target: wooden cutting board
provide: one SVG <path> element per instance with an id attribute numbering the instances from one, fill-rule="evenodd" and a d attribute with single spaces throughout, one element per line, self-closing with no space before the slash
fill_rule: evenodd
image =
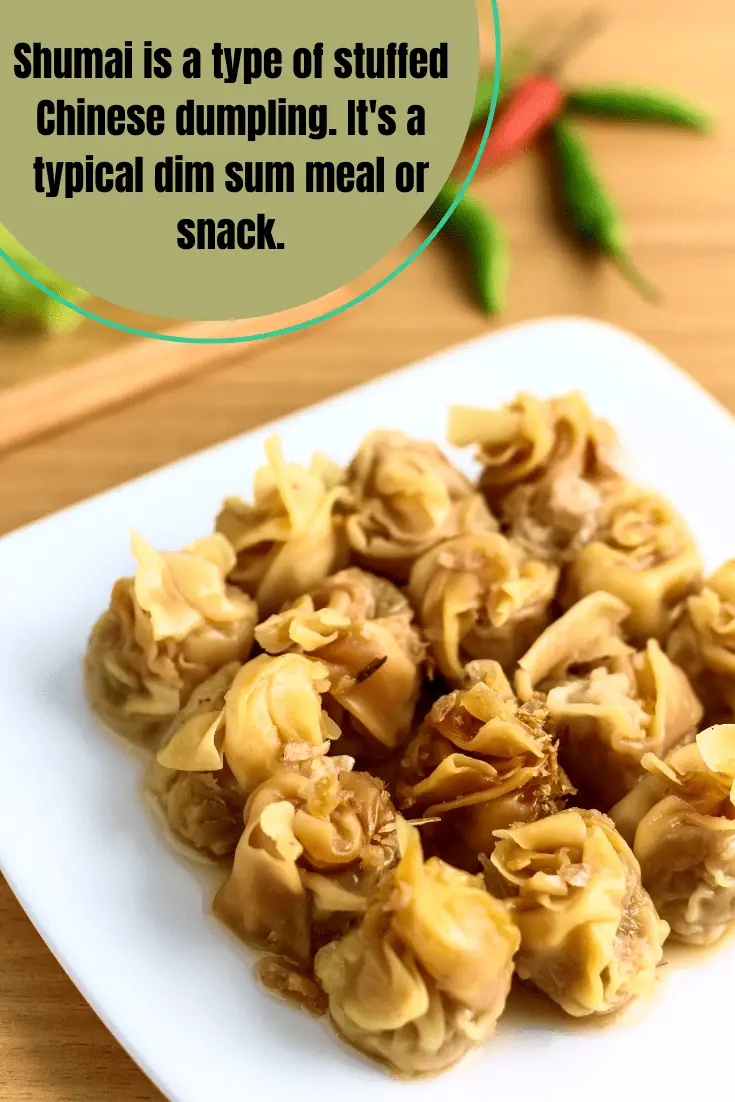
<path id="1" fill-rule="evenodd" d="M 254 356 L 267 341 L 239 342 L 219 345 L 179 343 L 132 336 L 87 319 L 71 334 L 57 335 L 15 331 L 0 331 L 0 453 L 7 452 L 32 440 L 214 366 L 233 356 Z M 173 323 L 114 310 L 107 304 L 91 299 L 88 310 L 99 309 L 103 316 L 120 318 L 133 327 L 184 337 L 226 338 L 276 330 L 307 320 L 343 305 L 360 292 L 358 285 L 348 285 L 314 302 L 263 318 L 209 322 Z M 271 339 L 283 340 L 308 335 L 309 329 Z"/>

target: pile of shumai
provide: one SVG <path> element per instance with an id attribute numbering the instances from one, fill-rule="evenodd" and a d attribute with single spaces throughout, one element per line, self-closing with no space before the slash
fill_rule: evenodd
<path id="1" fill-rule="evenodd" d="M 488 1039 L 504 1007 L 514 973 L 575 1017 L 611 1013 L 652 988 L 667 936 L 698 945 L 716 943 L 735 922 L 735 589 L 735 559 L 704 580 L 697 546 L 685 523 L 663 497 L 628 481 L 614 466 L 615 436 L 576 393 L 545 401 L 524 393 L 498 412 L 462 407 L 450 411 L 451 444 L 476 446 L 480 477 L 472 484 L 435 445 L 392 431 L 370 432 L 345 470 L 318 454 L 307 468 L 285 461 L 277 438 L 266 441 L 266 465 L 256 473 L 252 503 L 229 497 L 215 521 L 215 532 L 177 551 L 157 551 L 134 534 L 135 575 L 115 582 L 109 606 L 91 631 L 85 681 L 91 707 L 108 727 L 150 747 L 155 756 L 146 787 L 176 843 L 224 866 L 213 910 L 242 940 L 264 952 L 256 968 L 267 988 L 331 1019 L 342 1038 L 403 1075 L 436 1074 Z"/>

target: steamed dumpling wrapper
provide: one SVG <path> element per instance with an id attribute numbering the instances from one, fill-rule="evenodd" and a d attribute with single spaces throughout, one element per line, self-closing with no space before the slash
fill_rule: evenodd
<path id="1" fill-rule="evenodd" d="M 110 605 L 92 629 L 85 662 L 86 688 L 91 707 L 111 729 L 140 741 L 162 734 L 185 703 L 194 688 L 222 666 L 234 660 L 244 661 L 250 653 L 258 611 L 254 600 L 225 581 L 236 560 L 233 549 L 223 536 L 216 534 L 191 543 L 178 552 L 157 552 L 134 532 L 130 545 L 138 566 L 135 577 L 118 580 L 113 587 Z"/>
<path id="2" fill-rule="evenodd" d="M 596 592 L 581 599 L 543 631 L 519 660 L 515 678 L 515 688 L 521 700 L 528 700 L 537 695 L 543 696 L 551 687 L 575 676 L 572 672 L 580 667 L 590 667 L 605 660 L 632 654 L 632 648 L 624 641 L 622 625 L 629 613 L 629 607 L 617 598 L 605 592 Z"/>
<path id="3" fill-rule="evenodd" d="M 442 854 L 461 866 L 476 870 L 479 864 L 478 854 L 491 852 L 495 844 L 494 831 L 518 822 L 532 820 L 559 811 L 572 787 L 557 764 L 555 743 L 545 726 L 547 714 L 542 704 L 533 701 L 519 708 L 515 700 L 507 697 L 508 684 L 499 668 L 489 671 L 469 689 L 454 691 L 435 703 L 416 737 L 410 742 L 402 763 L 398 783 L 400 804 L 410 815 L 441 816 L 441 823 L 429 828 L 432 840 Z"/>
<path id="4" fill-rule="evenodd" d="M 462 684 L 464 664 L 473 659 L 493 658 L 508 670 L 549 622 L 551 605 L 558 583 L 558 568 L 551 564 L 528 559 L 505 537 L 497 533 L 479 533 L 448 540 L 432 549 L 415 564 L 410 577 L 409 592 L 439 670 L 447 680 L 456 685 Z"/>
<path id="5" fill-rule="evenodd" d="M 391 583 L 353 567 L 324 580 L 311 593 L 300 598 L 289 608 L 272 616 L 256 629 L 257 642 L 269 653 L 297 652 L 311 654 L 326 667 L 331 696 L 342 711 L 338 719 L 346 737 L 352 735 L 355 753 L 391 751 L 404 740 L 410 729 L 421 685 L 425 647 L 412 621 L 413 612 L 405 597 Z"/>
<path id="6" fill-rule="evenodd" d="M 628 1001 L 651 990 L 669 928 L 658 916 L 649 895 L 642 886 L 639 867 L 635 857 L 610 820 L 599 812 L 571 809 L 533 823 L 497 832 L 501 840 L 492 853 L 488 880 L 493 887 L 498 874 L 510 897 L 512 912 L 521 934 L 521 947 L 515 962 L 519 978 L 530 981 L 574 1017 L 608 1013 L 622 1008 Z"/>
<path id="7" fill-rule="evenodd" d="M 650 640 L 646 649 L 633 655 L 609 659 L 584 675 L 549 689 L 546 702 L 551 721 L 559 738 L 561 761 L 574 783 L 598 809 L 607 809 L 633 788 L 642 774 L 641 759 L 647 753 L 665 754 L 685 737 L 694 733 L 704 711 L 684 672 L 669 660 L 655 640 Z"/>
<path id="8" fill-rule="evenodd" d="M 278 772 L 253 792 L 246 807 L 244 832 L 239 842 L 230 876 L 217 895 L 213 911 L 246 941 L 275 950 L 305 967 L 311 962 L 315 937 L 333 936 L 365 912 L 367 898 L 397 861 L 398 853 L 394 810 L 383 784 L 366 773 L 352 772 L 353 759 L 341 756 L 318 759 L 297 771 Z"/>
<path id="9" fill-rule="evenodd" d="M 730 780 L 731 771 L 728 754 L 732 744 L 733 725 L 724 724 L 713 726 L 697 734 L 694 739 L 674 748 L 664 760 L 652 753 L 645 756 L 642 761 L 645 774 L 633 790 L 610 810 L 610 814 L 620 832 L 632 847 L 638 826 L 650 810 L 666 797 L 672 795 L 685 799 L 698 813 L 732 818 L 735 814 L 731 807 L 732 786 Z"/>
<path id="10" fill-rule="evenodd" d="M 267 465 L 256 471 L 252 505 L 236 497 L 227 498 L 216 520 L 216 529 L 227 537 L 237 553 L 237 562 L 230 574 L 231 580 L 256 596 L 261 613 L 269 614 L 302 593 L 323 577 L 346 563 L 348 554 L 339 504 L 346 498 L 341 482 L 342 474 L 334 464 L 319 455 L 314 456 L 309 468 L 285 462 L 278 437 L 270 437 L 265 444 Z"/>
<path id="11" fill-rule="evenodd" d="M 631 609 L 625 628 L 635 638 L 644 641 L 651 637 L 663 641 L 670 629 L 672 610 L 689 594 L 700 586 L 702 571 L 701 560 L 693 537 L 686 524 L 664 497 L 647 490 L 628 485 L 609 502 L 603 511 L 598 532 L 594 540 L 581 550 L 569 568 L 568 589 L 572 600 L 598 590 L 604 590 L 622 599 Z"/>
<path id="12" fill-rule="evenodd" d="M 517 698 L 514 690 L 503 669 L 495 659 L 474 659 L 464 666 L 462 687 L 470 689 L 479 682 L 485 682 L 505 701 L 517 703 Z"/>
<path id="13" fill-rule="evenodd" d="M 485 891 L 480 878 L 460 871 L 434 857 L 424 862 L 418 831 L 400 822 L 401 861 L 382 890 L 376 894 L 358 928 L 318 951 L 315 964 L 316 975 L 329 998 L 329 1011 L 340 1034 L 352 1044 L 405 1075 L 436 1073 L 445 1070 L 490 1036 L 504 1007 L 513 972 L 513 960 L 520 938 L 504 904 Z"/>
<path id="14" fill-rule="evenodd" d="M 321 696 L 329 689 L 326 668 L 321 663 L 297 654 L 277 656 L 260 655 L 246 663 L 236 674 L 220 711 L 202 718 L 196 717 L 179 727 L 158 754 L 158 763 L 166 768 L 192 772 L 215 772 L 227 765 L 246 796 L 270 776 L 289 766 L 295 768 L 327 753 L 332 740 L 339 737 L 340 729 L 323 709 Z"/>
<path id="15" fill-rule="evenodd" d="M 354 620 L 359 619 L 371 620 L 384 619 L 397 614 L 412 612 L 411 606 L 402 591 L 389 580 L 359 568 L 351 567 L 324 578 L 308 590 L 317 608 L 331 608 Z"/>
<path id="16" fill-rule="evenodd" d="M 168 768 L 155 759 L 147 776 L 147 789 L 166 822 L 174 840 L 195 855 L 222 858 L 233 853 L 243 830 L 243 812 L 246 796 L 226 762 L 222 761 L 222 768 L 206 768 L 220 761 L 219 751 L 213 762 L 208 756 L 220 740 L 221 718 L 227 692 L 240 668 L 240 663 L 230 663 L 209 678 L 194 690 L 189 700 L 162 739 L 162 751 L 176 735 L 180 743 L 189 742 L 189 765 L 203 767 L 186 769 Z"/>
<path id="17" fill-rule="evenodd" d="M 614 474 L 610 460 L 616 444 L 616 436 L 611 426 L 593 415 L 581 394 L 572 393 L 546 400 L 521 391 L 512 402 L 498 410 L 456 406 L 451 409 L 448 435 L 450 442 L 458 446 L 479 445 L 478 458 L 483 467 L 480 482 L 485 492 L 495 501 L 521 483 L 541 477 L 567 461 L 571 455 L 581 470 L 596 474 Z"/>
<path id="18" fill-rule="evenodd" d="M 457 445 L 480 444 L 478 458 L 483 466 L 479 484 L 510 537 L 532 557 L 558 561 L 569 557 L 594 536 L 603 503 L 622 480 L 611 464 L 617 438 L 609 424 L 594 417 L 581 395 L 574 393 L 544 401 L 522 393 L 503 409 L 491 411 L 459 406 L 450 411 L 449 439 Z"/>
<path id="19" fill-rule="evenodd" d="M 667 642 L 667 650 L 673 660 L 681 665 L 691 678 L 710 713 L 717 717 L 735 714 L 735 559 L 724 564 L 706 580 L 701 591 L 689 597 L 677 615 Z"/>
<path id="20" fill-rule="evenodd" d="M 716 942 L 735 925 L 735 724 L 713 726 L 698 734 L 694 742 L 674 750 L 665 762 L 650 754 L 642 760 L 650 775 L 610 812 L 633 839 L 633 850 L 641 866 L 643 881 L 662 917 L 670 924 L 673 937 L 700 946 Z"/>
<path id="21" fill-rule="evenodd" d="M 237 676 L 227 696 L 224 714 L 224 756 L 244 789 L 249 791 L 273 774 L 282 764 L 308 761 L 329 751 L 331 740 L 338 738 L 341 730 L 324 709 L 321 697 L 329 689 L 328 672 L 323 664 L 296 654 L 289 654 L 276 657 L 262 655 L 246 664 Z"/>
<path id="22" fill-rule="evenodd" d="M 376 431 L 366 435 L 348 470 L 347 479 L 352 498 L 346 531 L 354 558 L 363 566 L 400 581 L 405 581 L 415 560 L 440 541 L 472 531 L 493 530 L 497 527 L 482 498 L 463 474 L 457 470 L 433 443 L 414 440 L 398 431 Z"/>

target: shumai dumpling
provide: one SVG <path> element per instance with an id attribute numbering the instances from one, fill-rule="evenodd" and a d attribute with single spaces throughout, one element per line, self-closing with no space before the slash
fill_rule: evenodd
<path id="1" fill-rule="evenodd" d="M 622 599 L 631 609 L 626 628 L 631 636 L 644 643 L 649 637 L 663 641 L 669 631 L 673 610 L 688 594 L 699 588 L 702 572 L 701 560 L 693 537 L 686 524 L 665 498 L 651 491 L 628 485 L 608 502 L 601 515 L 599 529 L 594 539 L 581 550 L 570 565 L 566 586 L 571 601 L 595 591 L 604 590 Z"/>
<path id="2" fill-rule="evenodd" d="M 433 443 L 414 440 L 399 431 L 375 431 L 365 437 L 348 470 L 347 481 L 352 497 L 347 525 L 347 534 L 354 559 L 366 568 L 400 581 L 406 581 L 416 559 L 440 541 L 473 531 L 494 530 L 497 526 L 482 498 L 463 474 L 457 470 Z"/>
<path id="3" fill-rule="evenodd" d="M 642 774 L 641 759 L 648 752 L 663 755 L 685 737 L 694 733 L 704 711 L 684 672 L 668 659 L 655 640 L 649 640 L 645 649 L 632 655 L 608 659 L 582 675 L 549 689 L 546 702 L 551 722 L 560 742 L 560 759 L 573 782 L 598 809 L 607 809 L 632 789 Z"/>
<path id="4" fill-rule="evenodd" d="M 399 822 L 402 859 L 382 890 L 376 893 L 358 928 L 317 952 L 315 974 L 328 996 L 331 1017 L 340 1034 L 351 1044 L 405 1075 L 435 1074 L 449 1067 L 490 1036 L 503 1009 L 513 973 L 513 960 L 520 938 L 504 904 L 485 891 L 481 879 L 458 870 L 434 857 L 425 862 L 417 830 Z"/>
<path id="5" fill-rule="evenodd" d="M 464 666 L 470 659 L 496 659 L 507 671 L 549 622 L 551 605 L 558 583 L 558 568 L 552 564 L 528 559 L 507 539 L 498 533 L 487 532 L 463 536 L 443 542 L 419 559 L 411 572 L 409 592 L 439 671 L 451 684 L 462 684 Z"/>
<path id="6" fill-rule="evenodd" d="M 222 535 L 216 534 L 186 545 L 180 552 L 157 552 L 135 533 L 130 546 L 138 565 L 135 577 L 119 579 L 113 587 L 110 605 L 92 629 L 85 661 L 86 690 L 92 709 L 111 729 L 139 741 L 162 734 L 186 702 L 193 689 L 223 665 L 234 660 L 244 661 L 250 653 L 258 611 L 254 600 L 225 581 L 236 560 L 233 549 Z"/>
<path id="7" fill-rule="evenodd" d="M 631 654 L 634 649 L 625 642 L 622 625 L 629 613 L 628 606 L 610 594 L 600 591 L 581 599 L 543 631 L 519 660 L 515 676 L 515 688 L 521 700 L 528 700 L 536 696 L 545 697 L 546 692 L 555 685 L 572 678 L 580 669 L 590 668 L 601 661 Z"/>
<path id="8" fill-rule="evenodd" d="M 486 668 L 485 676 L 467 689 L 456 690 L 436 702 L 406 751 L 397 783 L 401 807 L 410 815 L 439 816 L 442 822 L 428 829 L 442 855 L 471 870 L 479 867 L 479 853 L 489 854 L 496 843 L 493 831 L 523 821 L 529 821 L 559 811 L 572 787 L 557 764 L 555 744 L 545 726 L 547 712 L 541 703 L 534 700 L 519 708 L 501 669 Z"/>
<path id="9" fill-rule="evenodd" d="M 701 946 L 714 943 L 735 926 L 735 723 L 710 727 L 696 735 L 696 741 L 673 750 L 665 762 L 650 753 L 642 761 L 649 775 L 611 811 L 611 815 L 632 840 L 633 852 L 640 863 L 643 881 L 662 917 L 670 924 L 673 938 Z"/>
<path id="10" fill-rule="evenodd" d="M 353 567 L 324 580 L 311 593 L 298 599 L 291 607 L 274 615 L 256 628 L 256 639 L 263 649 L 273 654 L 291 651 L 310 654 L 326 666 L 331 696 L 341 712 L 337 717 L 348 745 L 350 735 L 356 753 L 373 754 L 392 750 L 404 740 L 410 729 L 421 685 L 425 647 L 412 623 L 413 612 L 406 598 L 391 583 Z"/>
<path id="11" fill-rule="evenodd" d="M 497 832 L 500 840 L 492 854 L 488 880 L 493 887 L 498 874 L 511 898 L 509 902 L 521 935 L 521 946 L 515 963 L 520 979 L 530 981 L 574 1017 L 613 1012 L 652 988 L 669 928 L 659 917 L 650 898 L 642 885 L 639 866 L 632 852 L 609 819 L 596 811 L 570 809 L 536 822 Z"/>
<path id="12" fill-rule="evenodd" d="M 340 729 L 323 709 L 321 696 L 329 689 L 326 669 L 321 663 L 297 654 L 277 656 L 260 655 L 246 663 L 237 673 L 225 697 L 224 706 L 203 716 L 195 715 L 177 728 L 158 754 L 158 764 L 168 769 L 189 772 L 219 772 L 226 764 L 246 797 L 260 784 L 285 767 L 296 767 L 328 753 L 331 740 L 339 738 Z"/>
<path id="13" fill-rule="evenodd" d="M 680 664 L 691 678 L 709 713 L 718 718 L 735 713 L 735 559 L 724 564 L 706 580 L 701 591 L 689 597 L 676 615 L 674 625 L 667 641 L 667 650 L 674 661 Z"/>
<path id="14" fill-rule="evenodd" d="M 383 783 L 366 773 L 352 771 L 353 759 L 341 756 L 317 759 L 296 771 L 281 771 L 253 791 L 245 810 L 245 829 L 238 844 L 230 877 L 216 895 L 214 910 L 243 940 L 271 949 L 306 967 L 311 962 L 316 937 L 334 936 L 366 911 L 366 898 L 398 860 L 395 812 Z"/>
<path id="15" fill-rule="evenodd" d="M 233 853 L 243 830 L 243 812 L 246 796 L 226 762 L 219 768 L 194 768 L 198 763 L 206 767 L 207 761 L 197 762 L 195 755 L 188 758 L 189 769 L 168 768 L 155 759 L 147 776 L 147 790 L 166 823 L 174 841 L 194 854 L 215 858 L 225 857 Z M 227 694 L 240 667 L 240 663 L 230 663 L 197 687 L 162 739 L 162 749 L 184 729 L 186 739 L 191 739 L 193 749 L 198 747 L 206 753 L 212 747 L 206 740 L 207 733 L 217 727 Z"/>
<path id="16" fill-rule="evenodd" d="M 342 472 L 323 456 L 315 455 L 309 468 L 284 461 L 279 438 L 271 437 L 265 443 L 267 465 L 256 471 L 252 505 L 236 497 L 227 498 L 216 520 L 217 531 L 223 533 L 235 549 L 237 560 L 230 574 L 231 580 L 256 597 L 261 613 L 270 615 L 326 575 L 347 563 L 348 552 L 339 505 L 344 499 L 345 491 L 341 484 Z"/>
<path id="17" fill-rule="evenodd" d="M 353 619 L 378 620 L 412 612 L 411 606 L 400 588 L 389 580 L 359 568 L 351 567 L 324 578 L 309 589 L 308 593 L 313 598 L 316 608 L 331 608 Z"/>
<path id="18" fill-rule="evenodd" d="M 504 529 L 531 557 L 559 561 L 570 557 L 595 534 L 602 505 L 622 480 L 611 464 L 617 438 L 608 423 L 595 418 L 581 395 L 574 393 L 544 401 L 527 394 L 519 394 L 512 403 L 497 411 L 456 406 L 450 413 L 449 439 L 456 445 L 480 444 L 478 458 L 483 467 L 479 483 Z"/>

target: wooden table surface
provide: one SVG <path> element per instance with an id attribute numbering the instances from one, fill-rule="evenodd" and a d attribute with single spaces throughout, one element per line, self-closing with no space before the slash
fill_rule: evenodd
<path id="1" fill-rule="evenodd" d="M 542 160 L 534 155 L 501 171 L 477 189 L 501 216 L 510 236 L 515 270 L 504 324 L 552 314 L 583 314 L 617 323 L 658 346 L 729 407 L 735 410 L 735 134 L 733 129 L 735 6 L 728 0 L 618 0 L 610 6 L 610 26 L 568 68 L 574 81 L 638 81 L 672 87 L 713 109 L 720 121 L 714 138 L 618 125 L 583 124 L 602 169 L 627 218 L 635 261 L 664 292 L 665 302 L 655 309 L 639 300 L 613 270 L 587 264 L 563 238 L 550 215 Z M 291 344 L 266 344 L 255 356 L 233 361 L 215 372 L 27 448 L 0 462 L 0 531 L 8 530 L 167 462 L 487 330 L 488 325 L 467 296 L 452 254 L 436 243 L 397 280 L 367 302 Z M 161 1097 L 103 1027 L 49 953 L 3 882 L 0 887 L 0 1102 L 150 1102 Z M 52 368 L 118 338 L 90 322 L 68 343 L 0 338 L 0 381 L 31 367 Z M 516 7 L 501 1 L 503 28 L 521 30 L 542 10 L 566 18 L 587 4 L 528 0 Z"/>

